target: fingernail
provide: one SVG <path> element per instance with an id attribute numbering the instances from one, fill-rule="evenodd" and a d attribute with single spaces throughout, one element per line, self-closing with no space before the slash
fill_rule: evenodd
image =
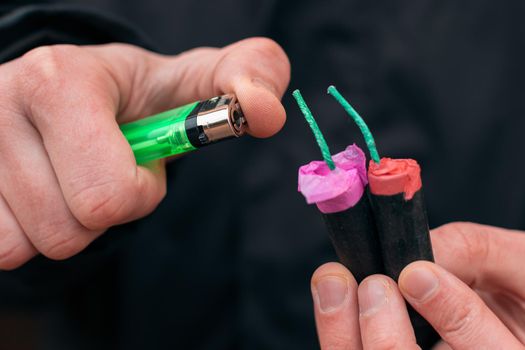
<path id="1" fill-rule="evenodd" d="M 276 88 L 271 84 L 259 78 L 252 78 L 252 84 L 256 86 L 256 87 L 260 87 L 265 89 L 269 91 L 276 96 L 278 96 L 278 94 Z"/>
<path id="2" fill-rule="evenodd" d="M 340 308 L 343 304 L 345 300 L 348 293 L 348 284 L 346 280 L 342 278 L 335 276 L 328 276 L 324 277 L 317 282 L 315 286 L 316 292 L 318 299 L 319 305 L 322 312 L 329 312 L 334 311 Z"/>
<path id="3" fill-rule="evenodd" d="M 418 268 L 411 269 L 405 274 L 400 282 L 401 289 L 405 291 L 408 295 L 418 301 L 423 301 L 433 295 L 437 289 L 439 284 L 439 280 L 435 273 L 429 268 L 418 267 Z"/>
<path id="4" fill-rule="evenodd" d="M 370 314 L 380 309 L 386 300 L 386 286 L 384 282 L 376 279 L 371 279 L 364 282 L 360 287 L 358 293 L 359 308 L 361 314 Z"/>

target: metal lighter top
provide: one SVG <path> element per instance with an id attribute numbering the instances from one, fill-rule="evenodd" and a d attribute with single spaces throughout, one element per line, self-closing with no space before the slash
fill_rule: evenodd
<path id="1" fill-rule="evenodd" d="M 194 113 L 186 118 L 186 128 L 190 142 L 197 148 L 207 144 L 229 138 L 242 136 L 245 132 L 246 126 L 246 121 L 235 95 L 228 94 L 200 102 Z"/>
<path id="2" fill-rule="evenodd" d="M 138 163 L 141 164 L 153 160 L 172 156 L 192 151 L 212 143 L 244 135 L 247 127 L 246 120 L 235 95 L 229 94 L 212 98 L 204 101 L 196 102 L 130 123 L 121 125 L 121 130 L 130 144 Z"/>

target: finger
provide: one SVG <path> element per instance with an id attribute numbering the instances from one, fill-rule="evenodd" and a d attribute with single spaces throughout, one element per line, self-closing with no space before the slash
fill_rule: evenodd
<path id="1" fill-rule="evenodd" d="M 447 343 L 454 349 L 522 349 L 521 345 L 513 335 L 483 302 L 475 292 L 453 275 L 442 268 L 429 262 L 416 262 L 411 264 L 402 271 L 399 280 L 400 289 L 406 299 L 434 328 Z"/>
<path id="2" fill-rule="evenodd" d="M 11 270 L 21 265 L 33 257 L 36 253 L 35 249 L 27 238 L 15 217 L 1 194 L 0 195 L 0 270 Z"/>
<path id="3" fill-rule="evenodd" d="M 340 264 L 336 263 L 327 263 L 316 270 L 313 275 L 311 283 L 312 294 L 314 302 L 314 310 L 316 323 L 321 349 L 325 350 L 354 349 L 362 349 L 359 328 L 357 298 L 357 284 L 354 278 L 348 270 Z"/>
<path id="4" fill-rule="evenodd" d="M 119 92 L 111 75 L 102 69 L 96 57 L 83 51 L 79 47 L 63 46 L 38 48 L 19 60 L 21 75 L 33 77 L 24 90 L 25 99 L 22 104 L 29 107 L 23 110 L 39 131 L 66 202 L 74 217 L 84 226 L 91 230 L 101 231 L 111 226 L 139 218 L 151 212 L 165 195 L 165 176 L 163 167 L 159 161 L 149 168 L 137 167 L 133 153 L 115 121 L 115 115 L 119 98 Z"/>
<path id="5" fill-rule="evenodd" d="M 373 275 L 363 280 L 358 289 L 358 296 L 359 304 L 361 337 L 364 349 L 419 349 L 408 314 L 405 303 L 394 281 L 385 276 L 379 275 Z"/>
<path id="6" fill-rule="evenodd" d="M 11 244 L 11 248 L 18 246 L 17 250 L 11 251 L 9 259 L 13 260 L 12 267 L 22 263 L 35 253 L 27 242 L 28 238 L 35 248 L 48 257 L 55 259 L 64 259 L 80 251 L 99 235 L 101 231 L 91 231 L 84 228 L 72 215 L 65 202 L 47 155 L 36 131 L 22 116 L 11 114 L 10 119 L 10 129 L 0 128 L 0 165 L 0 190 L 21 228 L 17 228 L 13 220 L 8 217 L 10 238 L 3 237 Z M 27 240 L 23 237 L 25 233 Z"/>
<path id="7" fill-rule="evenodd" d="M 221 49 L 207 48 L 195 49 L 174 57 L 161 56 L 128 47 L 123 50 L 122 45 L 89 48 L 104 58 L 114 75 L 122 95 L 119 113 L 119 122 L 125 122 L 176 106 L 226 93 L 236 93 L 248 123 L 249 133 L 258 137 L 268 137 L 280 130 L 284 123 L 286 114 L 280 100 L 288 85 L 290 77 L 290 65 L 286 55 L 280 46 L 271 40 L 263 38 L 254 38 L 244 40 Z M 115 60 L 115 54 L 122 59 Z M 129 81 L 138 81 L 130 85 Z"/>
<path id="8" fill-rule="evenodd" d="M 520 262 L 525 253 L 525 237 L 524 233 L 489 226 L 467 223 L 453 223 L 441 227 L 432 231 L 431 237 L 437 263 L 458 277 L 472 288 L 494 291 L 506 289 L 525 298 L 525 290 L 522 285 L 525 279 L 525 270 L 521 268 Z"/>

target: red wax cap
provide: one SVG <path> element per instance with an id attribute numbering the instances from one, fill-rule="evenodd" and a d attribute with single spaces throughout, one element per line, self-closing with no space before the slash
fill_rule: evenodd
<path id="1" fill-rule="evenodd" d="M 368 174 L 370 190 L 374 195 L 393 195 L 403 193 L 406 200 L 410 200 L 413 196 L 422 186 L 420 174 L 420 167 L 416 161 L 412 159 L 401 159 L 381 158 L 379 165 L 371 160 L 369 164 Z"/>

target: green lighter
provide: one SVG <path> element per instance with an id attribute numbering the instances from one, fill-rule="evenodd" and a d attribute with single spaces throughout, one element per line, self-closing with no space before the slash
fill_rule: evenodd
<path id="1" fill-rule="evenodd" d="M 189 152 L 195 150 L 211 143 L 244 135 L 246 128 L 246 121 L 239 104 L 234 93 L 221 96 L 202 101 L 196 102 L 132 122 L 120 126 L 121 130 L 131 146 L 138 164 L 142 164 L 152 160 L 168 157 Z"/>

